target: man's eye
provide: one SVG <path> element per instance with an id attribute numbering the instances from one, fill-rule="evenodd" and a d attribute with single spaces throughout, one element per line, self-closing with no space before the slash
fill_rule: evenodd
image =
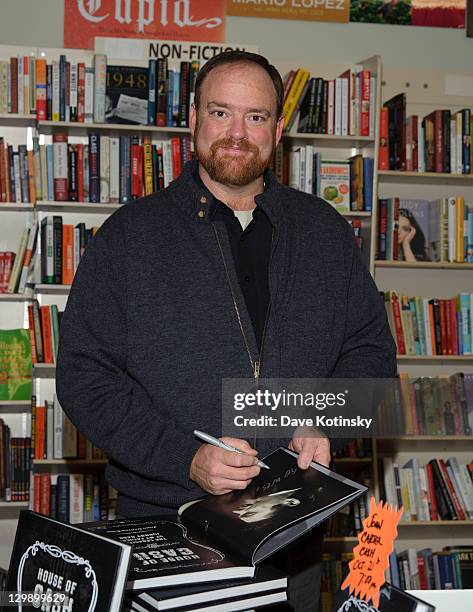
<path id="1" fill-rule="evenodd" d="M 218 118 L 222 118 L 226 117 L 226 112 L 222 110 L 215 110 L 210 113 L 214 116 Z"/>
<path id="2" fill-rule="evenodd" d="M 249 120 L 252 122 L 263 122 L 266 120 L 265 116 L 257 114 L 255 114 L 249 116 Z"/>

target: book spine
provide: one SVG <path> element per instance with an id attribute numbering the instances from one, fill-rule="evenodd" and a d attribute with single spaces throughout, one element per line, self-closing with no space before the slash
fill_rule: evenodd
<path id="1" fill-rule="evenodd" d="M 110 199 L 110 136 L 101 135 L 100 140 L 100 202 L 104 203 L 108 203 Z"/>
<path id="2" fill-rule="evenodd" d="M 94 86 L 94 68 L 85 67 L 85 81 L 84 104 L 84 123 L 94 123 L 94 99 L 95 95 Z"/>
<path id="3" fill-rule="evenodd" d="M 148 85 L 149 89 L 148 94 L 148 100 L 147 125 L 156 125 L 156 77 L 157 75 L 156 70 L 156 66 L 157 60 L 151 57 L 148 61 Z"/>
<path id="4" fill-rule="evenodd" d="M 78 122 L 78 64 L 73 62 L 70 66 L 70 79 L 69 108 L 70 122 Z"/>
<path id="5" fill-rule="evenodd" d="M 107 59 L 105 54 L 94 54 L 94 80 L 93 113 L 93 118 L 95 123 L 105 123 L 105 105 L 106 83 Z"/>
<path id="6" fill-rule="evenodd" d="M 166 125 L 166 114 L 167 94 L 168 66 L 167 59 L 161 58 L 157 60 L 157 67 L 156 84 L 157 88 L 156 95 L 156 124 L 161 127 Z M 186 126 L 189 109 L 189 101 L 187 101 L 187 113 L 185 116 Z M 185 108 L 182 110 L 181 121 L 181 126 L 184 119 Z M 182 102 L 185 107 L 186 102 L 183 97 Z M 189 67 L 189 73 L 190 71 L 190 65 Z"/>
<path id="7" fill-rule="evenodd" d="M 95 133 L 89 133 L 89 201 L 92 203 L 100 203 L 100 134 L 93 132 Z"/>

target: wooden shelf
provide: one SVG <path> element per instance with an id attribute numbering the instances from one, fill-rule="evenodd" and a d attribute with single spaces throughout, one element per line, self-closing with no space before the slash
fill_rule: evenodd
<path id="1" fill-rule="evenodd" d="M 33 211 L 35 207 L 34 203 L 0 202 L 0 212 L 29 212 Z"/>
<path id="2" fill-rule="evenodd" d="M 37 125 L 39 129 L 45 128 L 49 130 L 69 128 L 67 129 L 114 131 L 150 132 L 165 133 L 189 134 L 190 132 L 189 128 L 184 127 L 162 127 L 146 125 L 113 124 L 111 123 L 86 123 L 59 121 L 38 121 Z"/>
<path id="3" fill-rule="evenodd" d="M 81 465 L 106 465 L 109 461 L 106 459 L 35 459 L 33 462 L 34 465 L 68 465 L 72 466 Z"/>
<path id="4" fill-rule="evenodd" d="M 102 203 L 68 202 L 62 202 L 41 200 L 37 202 L 36 207 L 37 211 L 48 212 L 81 213 L 89 213 L 108 214 L 123 206 L 123 204 L 113 203 Z"/>
<path id="5" fill-rule="evenodd" d="M 469 182 L 473 183 L 473 174 L 434 173 L 430 172 L 423 172 L 425 173 L 415 172 L 387 171 L 378 171 L 378 176 L 380 180 L 400 182 L 406 180 L 410 182 L 428 182 L 445 181 L 445 180 L 453 182 Z"/>
<path id="6" fill-rule="evenodd" d="M 473 355 L 407 355 L 397 355 L 397 361 L 408 362 L 433 362 L 437 363 L 448 362 L 473 362 Z"/>
<path id="7" fill-rule="evenodd" d="M 7 293 L 0 293 L 0 301 L 9 302 L 20 302 L 29 301 L 33 299 L 33 296 L 31 292 L 28 292 L 23 294 Z"/>
<path id="8" fill-rule="evenodd" d="M 38 364 L 33 364 L 33 378 L 47 378 L 51 379 L 55 378 L 56 372 L 56 364 L 47 364 L 42 363 Z"/>
<path id="9" fill-rule="evenodd" d="M 437 262 L 422 262 L 388 261 L 377 260 L 375 263 L 375 267 L 382 268 L 409 268 L 432 269 L 447 269 L 451 270 L 452 269 L 473 270 L 473 263 Z"/>
<path id="10" fill-rule="evenodd" d="M 35 294 L 61 295 L 68 295 L 70 290 L 70 285 L 46 284 L 36 284 L 35 287 Z"/>

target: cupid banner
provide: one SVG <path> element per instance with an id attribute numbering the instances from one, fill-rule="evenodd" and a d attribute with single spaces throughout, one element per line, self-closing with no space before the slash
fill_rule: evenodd
<path id="1" fill-rule="evenodd" d="M 64 0 L 64 47 L 70 48 L 94 49 L 94 37 L 154 38 L 153 39 L 223 42 L 225 35 L 225 0 L 131 0 Z"/>

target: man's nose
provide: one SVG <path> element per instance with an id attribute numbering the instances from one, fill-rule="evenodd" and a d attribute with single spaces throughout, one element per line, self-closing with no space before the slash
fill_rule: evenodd
<path id="1" fill-rule="evenodd" d="M 228 136 L 236 140 L 240 140 L 246 137 L 246 128 L 245 117 L 242 115 L 234 114 L 231 119 L 228 129 Z"/>

